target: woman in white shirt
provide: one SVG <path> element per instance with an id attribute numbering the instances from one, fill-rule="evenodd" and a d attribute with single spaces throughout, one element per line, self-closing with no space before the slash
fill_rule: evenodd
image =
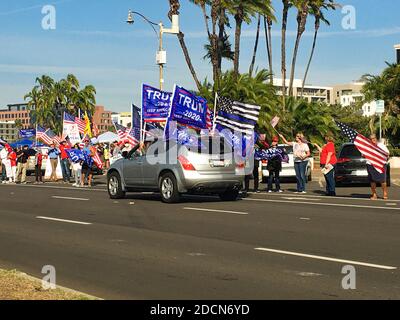
<path id="1" fill-rule="evenodd" d="M 307 180 L 306 173 L 307 167 L 310 155 L 311 155 L 309 147 L 304 138 L 304 135 L 301 133 L 297 133 L 296 137 L 294 142 L 290 142 L 285 139 L 282 134 L 280 136 L 286 145 L 293 146 L 294 166 L 295 171 L 296 175 L 297 185 L 297 193 L 301 193 L 306 194 L 306 188 Z"/>

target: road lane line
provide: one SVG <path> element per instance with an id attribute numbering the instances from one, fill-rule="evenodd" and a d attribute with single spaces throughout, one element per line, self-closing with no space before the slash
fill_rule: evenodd
<path id="1" fill-rule="evenodd" d="M 223 210 L 211 209 L 199 208 L 187 207 L 182 208 L 185 210 L 202 211 L 214 212 L 223 213 L 228 213 L 242 215 L 248 215 L 248 213 L 244 212 L 229 211 Z"/>
<path id="2" fill-rule="evenodd" d="M 62 222 L 76 224 L 87 225 L 91 225 L 92 223 L 83 222 L 70 220 L 61 219 L 48 217 L 40 216 L 35 217 L 38 219 L 47 220 Z"/>
<path id="3" fill-rule="evenodd" d="M 89 199 L 85 198 L 78 198 L 70 197 L 56 196 L 52 196 L 52 198 L 56 199 L 69 200 L 84 201 L 89 201 Z"/>
<path id="4" fill-rule="evenodd" d="M 69 190 L 80 191 L 94 191 L 107 192 L 107 189 L 88 188 L 86 187 L 66 187 L 50 185 L 45 186 L 41 185 L 29 185 L 31 184 L 23 185 L 17 185 L 3 184 L 5 185 L 0 185 L 1 186 L 9 187 L 13 187 L 24 188 L 22 187 L 29 188 L 38 188 L 57 189 Z"/>
<path id="5" fill-rule="evenodd" d="M 361 208 L 370 209 L 395 210 L 399 212 L 400 208 L 386 207 L 371 206 L 355 205 L 346 204 L 324 203 L 314 203 L 312 202 L 294 201 L 276 200 L 262 199 L 251 199 L 247 198 L 242 200 L 249 201 L 267 202 L 276 203 L 282 203 L 295 204 L 316 205 L 321 206 L 340 207 Z"/>
<path id="6" fill-rule="evenodd" d="M 297 200 L 312 201 L 321 201 L 321 200 L 319 197 L 318 199 L 314 198 L 304 198 L 304 197 L 302 198 L 298 197 L 300 198 L 292 197 L 282 197 L 282 199 L 289 200 Z"/>
<path id="7" fill-rule="evenodd" d="M 397 267 L 381 265 L 362 262 L 350 260 L 346 260 L 333 258 L 322 256 L 306 254 L 288 251 L 285 251 L 267 248 L 254 248 L 255 250 L 280 254 L 287 255 L 296 256 L 300 257 L 326 261 L 342 263 L 346 264 L 363 266 L 368 267 L 387 270 L 395 270 L 398 268 Z"/>

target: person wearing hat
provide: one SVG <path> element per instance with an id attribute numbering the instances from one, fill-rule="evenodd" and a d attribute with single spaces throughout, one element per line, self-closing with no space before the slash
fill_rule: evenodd
<path id="1" fill-rule="evenodd" d="M 267 150 L 268 158 L 267 169 L 269 173 L 268 182 L 268 187 L 267 192 L 272 193 L 274 180 L 275 180 L 276 192 L 282 193 L 280 185 L 280 173 L 282 169 L 283 154 L 284 152 L 283 150 L 278 148 L 279 138 L 275 135 L 272 140 L 271 147 Z"/>

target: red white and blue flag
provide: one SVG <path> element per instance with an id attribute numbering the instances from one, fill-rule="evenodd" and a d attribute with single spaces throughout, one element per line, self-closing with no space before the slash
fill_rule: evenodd
<path id="1" fill-rule="evenodd" d="M 336 121 L 336 123 L 341 130 L 344 135 L 349 138 L 351 142 L 355 145 L 360 152 L 364 158 L 366 158 L 371 165 L 380 173 L 383 173 L 385 170 L 385 166 L 389 159 L 389 154 L 385 151 L 380 148 L 371 141 L 371 140 L 360 134 L 355 130 L 344 124 L 340 122 Z"/>

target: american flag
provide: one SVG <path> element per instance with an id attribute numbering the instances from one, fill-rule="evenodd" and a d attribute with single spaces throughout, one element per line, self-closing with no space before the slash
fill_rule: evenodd
<path id="1" fill-rule="evenodd" d="M 97 151 L 94 151 L 94 153 L 93 160 L 96 165 L 99 169 L 102 169 L 103 168 L 103 164 L 99 155 Z"/>
<path id="2" fill-rule="evenodd" d="M 37 140 L 41 140 L 47 144 L 49 145 L 53 143 L 53 137 L 56 136 L 51 130 L 38 125 L 36 131 L 36 138 Z M 49 132 L 50 134 L 50 135 L 48 134 Z"/>
<path id="3" fill-rule="evenodd" d="M 254 129 L 258 121 L 258 119 L 261 108 L 260 106 L 255 106 L 234 101 L 228 98 L 219 96 L 218 99 L 219 111 L 215 121 L 217 125 L 224 127 L 247 134 L 251 135 L 254 133 Z"/>
<path id="4" fill-rule="evenodd" d="M 340 122 L 336 121 L 336 123 L 341 130 L 344 135 L 349 138 L 351 142 L 355 145 L 360 152 L 364 158 L 366 158 L 379 173 L 383 173 L 385 169 L 385 165 L 387 164 L 389 158 L 389 154 L 374 144 L 373 144 L 371 140 L 360 134 L 355 130 L 344 124 Z"/>
<path id="5" fill-rule="evenodd" d="M 125 140 L 125 139 L 127 135 L 127 128 L 115 122 L 114 121 L 114 125 L 116 129 L 119 140 Z"/>
<path id="6" fill-rule="evenodd" d="M 125 140 L 127 140 L 131 145 L 135 145 L 139 143 L 140 136 L 139 138 L 138 133 L 140 133 L 140 128 L 138 131 L 134 128 L 130 129 L 127 129 L 126 134 Z"/>
<path id="7" fill-rule="evenodd" d="M 75 122 L 78 126 L 79 132 L 80 134 L 84 134 L 85 133 L 86 123 L 85 121 L 78 117 L 75 117 Z"/>
<path id="8" fill-rule="evenodd" d="M 281 119 L 277 116 L 275 116 L 271 121 L 271 126 L 274 128 L 277 126 L 280 120 Z"/>
<path id="9" fill-rule="evenodd" d="M 207 107 L 206 123 L 207 129 L 212 129 L 213 125 L 213 121 L 214 115 L 212 111 L 211 111 L 209 107 Z"/>
<path id="10" fill-rule="evenodd" d="M 75 117 L 70 114 L 66 112 L 64 112 L 64 116 L 63 123 L 66 124 L 73 124 L 77 123 L 75 121 Z"/>
<path id="11" fill-rule="evenodd" d="M 62 139 L 58 136 L 50 129 L 48 129 L 45 133 L 45 135 L 49 138 L 51 142 L 50 144 L 52 143 L 56 143 L 60 144 L 62 141 Z"/>

